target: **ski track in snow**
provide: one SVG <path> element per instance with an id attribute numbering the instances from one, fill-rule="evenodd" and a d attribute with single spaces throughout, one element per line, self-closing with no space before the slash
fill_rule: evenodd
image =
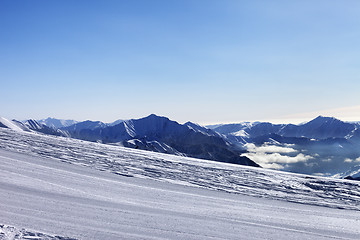
<path id="1" fill-rule="evenodd" d="M 347 239 L 359 239 L 360 233 L 358 226 L 360 220 L 359 211 L 336 209 L 258 198 L 212 190 L 197 188 L 133 177 L 124 177 L 93 169 L 7 151 L 0 150 L 0 221 L 15 227 L 4 227 L 0 233 L 0 239 L 42 239 L 69 239 L 58 235 L 79 239 L 226 239 Z"/>
<path id="2" fill-rule="evenodd" d="M 9 225 L 0 225 L 0 239 L 71 239 L 62 236 L 69 236 L 79 239 L 290 239 L 360 239 L 360 186 L 359 182 L 302 175 L 195 159 L 132 149 L 60 137 L 56 137 L 33 133 L 18 132 L 0 128 L 0 223 Z M 15 232 L 18 238 L 8 235 Z"/>

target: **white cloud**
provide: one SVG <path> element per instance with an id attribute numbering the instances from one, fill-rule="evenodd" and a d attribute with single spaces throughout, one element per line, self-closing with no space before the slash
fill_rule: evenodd
<path id="1" fill-rule="evenodd" d="M 356 162 L 360 162 L 360 157 L 357 158 L 353 160 L 349 158 L 344 159 L 344 162 L 347 163 Z"/>
<path id="2" fill-rule="evenodd" d="M 297 155 L 293 157 L 284 155 L 282 155 L 279 153 L 273 153 L 269 154 L 261 152 L 252 152 L 243 154 L 245 156 L 249 158 L 265 168 L 272 168 L 279 169 L 284 168 L 279 164 L 290 164 L 300 162 L 305 162 L 308 160 L 314 158 L 311 156 L 300 153 Z"/>
<path id="3" fill-rule="evenodd" d="M 299 151 L 289 147 L 284 147 L 272 145 L 265 145 L 258 147 L 255 144 L 249 143 L 250 144 L 246 144 L 245 146 L 249 152 L 264 153 L 294 153 Z"/>
<path id="4" fill-rule="evenodd" d="M 292 145 L 285 145 L 285 147 L 281 146 L 271 145 L 266 144 L 258 147 L 254 144 L 250 143 L 245 145 L 248 151 L 249 152 L 242 155 L 249 158 L 257 163 L 261 166 L 265 168 L 278 169 L 283 169 L 285 164 L 293 164 L 299 162 L 305 162 L 308 160 L 313 158 L 312 156 L 301 153 L 294 149 L 290 147 Z M 289 153 L 292 153 L 292 156 L 288 156 Z M 294 153 L 299 153 L 295 157 Z"/>
<path id="5" fill-rule="evenodd" d="M 330 158 L 325 158 L 327 159 L 322 159 L 322 162 L 331 162 L 333 160 Z"/>

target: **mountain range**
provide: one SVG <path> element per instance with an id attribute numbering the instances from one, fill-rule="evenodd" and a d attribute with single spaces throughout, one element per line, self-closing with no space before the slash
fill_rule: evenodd
<path id="1" fill-rule="evenodd" d="M 294 137 L 299 138 L 303 137 L 316 139 L 339 138 L 344 138 L 351 134 L 355 131 L 359 131 L 360 125 L 358 122 L 351 123 L 349 122 L 344 122 L 335 118 L 331 117 L 318 116 L 318 117 L 306 123 L 297 125 L 291 124 L 274 124 L 266 122 L 243 123 L 218 125 L 213 127 L 211 126 L 208 127 L 222 134 L 235 136 L 243 138 L 252 138 L 262 136 L 268 134 L 275 134 L 287 137 Z"/>
<path id="2" fill-rule="evenodd" d="M 115 125 L 107 125 L 101 122 L 94 122 L 88 121 L 77 123 L 71 126 L 59 129 L 65 131 L 72 137 L 84 140 L 101 142 L 103 143 L 121 145 L 127 147 L 180 155 L 231 163 L 253 166 L 259 166 L 246 157 L 240 155 L 241 151 L 234 145 L 227 141 L 219 134 L 206 128 L 191 123 L 187 123 L 183 125 L 164 117 L 157 116 L 153 114 L 144 118 L 123 121 Z"/>
<path id="3" fill-rule="evenodd" d="M 320 116 L 306 123 L 297 125 L 291 124 L 274 124 L 266 122 L 262 122 L 231 124 L 226 124 L 208 127 L 217 132 L 224 135 L 227 140 L 247 151 L 243 156 L 247 156 L 262 166 L 277 169 L 293 172 L 319 175 L 326 176 L 345 177 L 349 175 L 354 176 L 360 171 L 360 126 L 359 122 L 344 122 L 332 117 Z"/>
<path id="4" fill-rule="evenodd" d="M 117 124 L 106 124 L 99 121 L 90 121 L 78 122 L 69 126 L 65 126 L 58 129 L 54 128 L 52 121 L 50 126 L 45 125 L 48 121 L 39 121 L 45 124 L 40 123 L 34 120 L 28 120 L 22 123 L 15 120 L 11 121 L 13 125 L 26 131 L 35 131 L 47 134 L 70 137 L 84 140 L 117 145 L 133 148 L 198 158 L 251 166 L 260 166 L 247 157 L 240 155 L 245 152 L 225 139 L 219 134 L 211 130 L 192 123 L 180 124 L 165 117 L 161 117 L 153 114 L 144 118 L 121 121 Z"/>
<path id="5" fill-rule="evenodd" d="M 320 116 L 306 123 L 297 125 L 291 124 L 274 124 L 267 122 L 246 122 L 234 124 L 222 124 L 203 127 L 197 124 L 189 122 L 180 124 L 167 118 L 152 114 L 144 118 L 127 120 L 119 120 L 112 123 L 105 123 L 98 121 L 87 121 L 79 122 L 72 120 L 64 120 L 49 118 L 43 120 L 11 121 L 1 118 L 0 127 L 7 127 L 24 131 L 34 131 L 53 135 L 69 137 L 90 141 L 158 152 L 238 164 L 276 169 L 292 172 L 334 177 L 355 179 L 359 178 L 360 172 L 360 122 L 344 122 L 335 118 Z"/>

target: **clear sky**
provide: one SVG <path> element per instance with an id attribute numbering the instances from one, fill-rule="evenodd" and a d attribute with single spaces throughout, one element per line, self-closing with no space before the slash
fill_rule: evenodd
<path id="1" fill-rule="evenodd" d="M 313 118 L 320 114 L 329 114 L 347 120 L 360 120 L 360 1 L 356 0 L 274 0 L 270 1 L 244 0 L 188 0 L 121 0 L 109 1 L 37 0 L 33 1 L 1 0 L 0 5 L 0 116 L 19 119 L 54 117 L 81 120 L 98 120 L 109 122 L 119 119 L 139 118 L 153 113 L 165 116 L 180 122 L 191 121 L 203 124 L 262 120 L 293 121 Z"/>

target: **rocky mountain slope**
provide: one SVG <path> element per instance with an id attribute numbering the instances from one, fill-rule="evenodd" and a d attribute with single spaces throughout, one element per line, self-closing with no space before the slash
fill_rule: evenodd
<path id="1" fill-rule="evenodd" d="M 242 152 L 229 142 L 224 139 L 221 135 L 211 130 L 192 123 L 187 123 L 183 125 L 164 117 L 157 116 L 153 114 L 144 118 L 123 121 L 116 125 L 110 126 L 100 122 L 92 122 L 90 121 L 82 122 L 60 129 L 66 132 L 72 137 L 84 140 L 100 142 L 108 144 L 114 144 L 134 148 L 187 156 L 224 162 L 253 166 L 259 166 L 246 157 L 240 155 Z"/>

